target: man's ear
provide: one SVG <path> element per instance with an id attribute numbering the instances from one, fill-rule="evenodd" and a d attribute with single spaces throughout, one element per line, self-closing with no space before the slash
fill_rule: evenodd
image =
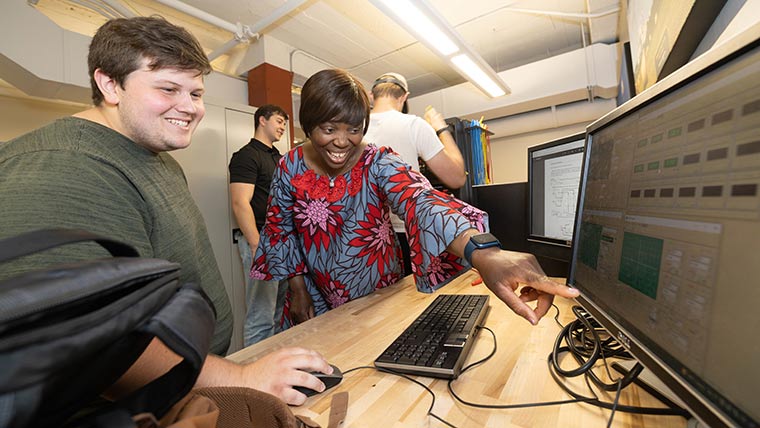
<path id="1" fill-rule="evenodd" d="M 120 85 L 114 79 L 107 75 L 99 68 L 94 71 L 94 80 L 102 94 L 105 102 L 112 105 L 118 105 L 120 100 L 117 90 Z"/>
<path id="2" fill-rule="evenodd" d="M 397 106 L 398 110 L 403 112 L 403 107 L 405 102 L 406 102 L 409 95 L 409 92 L 406 92 L 404 95 L 397 99 Z"/>

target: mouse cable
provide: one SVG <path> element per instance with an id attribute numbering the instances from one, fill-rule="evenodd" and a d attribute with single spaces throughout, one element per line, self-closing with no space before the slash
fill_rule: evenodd
<path id="1" fill-rule="evenodd" d="M 536 407 L 549 406 L 575 403 L 584 401 L 584 399 L 577 399 L 554 401 L 528 403 L 512 404 L 486 404 L 469 402 L 457 395 L 453 388 L 452 383 L 457 379 L 450 379 L 447 384 L 449 392 L 458 402 L 471 407 L 493 409 L 512 409 Z M 497 342 L 495 334 L 490 328 L 482 326 L 477 329 L 483 329 L 492 334 L 494 346 L 492 350 L 487 356 L 464 367 L 460 372 L 460 376 L 473 367 L 483 363 L 491 358 L 497 352 Z"/>
<path id="2" fill-rule="evenodd" d="M 351 372 L 361 369 L 373 369 L 377 371 L 394 375 L 404 378 L 412 382 L 417 384 L 426 390 L 431 396 L 432 400 L 426 414 L 438 420 L 448 426 L 453 428 L 457 427 L 432 412 L 436 399 L 436 395 L 428 386 L 405 374 L 391 369 L 373 366 L 359 366 L 350 369 L 343 372 L 344 375 Z"/>

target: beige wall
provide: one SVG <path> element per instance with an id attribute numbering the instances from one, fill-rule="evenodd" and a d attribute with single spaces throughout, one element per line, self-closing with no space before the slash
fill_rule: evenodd
<path id="1" fill-rule="evenodd" d="M 83 105 L 65 104 L 53 102 L 33 100 L 4 96 L 0 96 L 0 141 L 7 141 L 55 120 L 75 113 L 81 111 L 87 107 Z"/>
<path id="2" fill-rule="evenodd" d="M 575 133 L 584 131 L 588 123 L 578 124 L 543 130 L 501 138 L 496 135 L 491 137 L 492 162 L 494 173 L 494 183 L 510 183 L 527 181 L 527 148 L 539 144 Z"/>

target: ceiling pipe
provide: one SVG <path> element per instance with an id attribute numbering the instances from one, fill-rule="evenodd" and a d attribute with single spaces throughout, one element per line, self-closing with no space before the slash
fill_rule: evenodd
<path id="1" fill-rule="evenodd" d="M 101 2 L 109 6 L 117 12 L 123 17 L 130 18 L 137 16 L 135 12 L 126 7 L 118 0 L 101 0 Z"/>
<path id="2" fill-rule="evenodd" d="M 212 25 L 230 32 L 234 34 L 238 31 L 238 27 L 236 25 L 221 19 L 204 11 L 186 4 L 177 0 L 156 0 L 157 2 L 203 21 Z"/>
<path id="3" fill-rule="evenodd" d="M 588 13 L 559 12 L 540 10 L 516 8 L 507 6 L 503 8 L 513 12 L 529 14 L 552 16 L 579 19 L 594 19 L 615 13 L 619 11 L 621 7 L 617 6 L 610 9 L 600 12 L 592 14 Z"/>
<path id="4" fill-rule="evenodd" d="M 300 49 L 295 49 L 290 52 L 289 59 L 289 71 L 295 73 L 294 67 L 294 63 L 293 59 L 295 55 L 300 54 L 305 56 L 315 61 L 322 63 L 331 68 L 339 68 L 332 64 L 305 51 Z M 346 70 L 349 71 L 351 70 Z"/>
<path id="5" fill-rule="evenodd" d="M 209 54 L 208 53 L 208 58 L 209 62 L 213 61 L 217 58 L 223 55 L 232 49 L 236 46 L 241 43 L 248 43 L 250 39 L 238 37 L 238 33 L 236 33 L 234 37 L 220 46 Z M 257 39 L 260 37 L 256 34 L 251 36 Z"/>
<path id="6" fill-rule="evenodd" d="M 275 10 L 270 14 L 251 26 L 246 25 L 239 23 L 234 24 L 221 19 L 204 11 L 186 4 L 178 0 L 155 0 L 160 3 L 234 34 L 234 37 L 212 52 L 209 56 L 209 62 L 226 53 L 240 43 L 248 43 L 252 39 L 258 39 L 260 36 L 259 32 L 265 28 L 293 11 L 302 5 L 307 0 L 289 0 Z"/>
<path id="7" fill-rule="evenodd" d="M 265 28 L 285 16 L 301 6 L 307 0 L 289 0 L 276 9 L 268 16 L 260 20 L 250 27 L 250 31 L 257 34 Z"/>
<path id="8" fill-rule="evenodd" d="M 115 10 L 108 5 L 104 3 L 95 1 L 74 0 L 70 0 L 72 3 L 88 9 L 92 10 L 101 15 L 109 19 L 112 19 L 121 17 L 118 11 Z"/>

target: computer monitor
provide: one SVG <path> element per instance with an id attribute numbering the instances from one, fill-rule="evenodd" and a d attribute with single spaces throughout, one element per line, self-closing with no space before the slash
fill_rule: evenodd
<path id="1" fill-rule="evenodd" d="M 760 420 L 760 315 L 760 151 L 760 24 L 698 58 L 611 113 L 589 125 L 569 280 L 582 293 L 578 300 L 618 341 L 672 390 L 701 421 L 711 427 L 758 427 Z"/>
<path id="2" fill-rule="evenodd" d="M 585 133 L 579 133 L 550 141 L 528 148 L 528 236 L 527 240 L 528 252 L 533 253 L 549 276 L 566 276 L 571 254 L 570 250 L 573 233 L 584 147 Z"/>

